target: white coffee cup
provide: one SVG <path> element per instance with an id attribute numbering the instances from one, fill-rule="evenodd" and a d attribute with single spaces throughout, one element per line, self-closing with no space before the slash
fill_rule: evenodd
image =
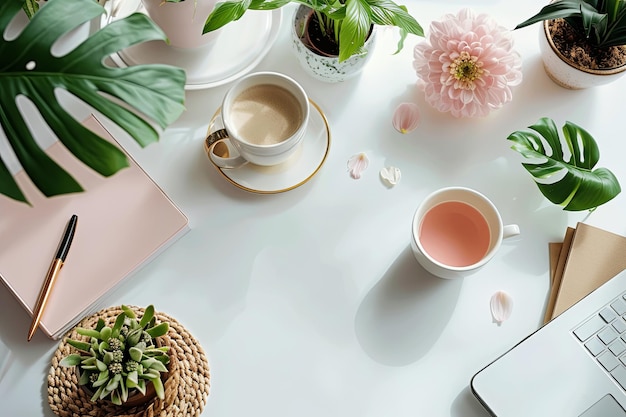
<path id="1" fill-rule="evenodd" d="M 226 94 L 223 100 L 221 110 L 215 121 L 216 130 L 209 134 L 205 141 L 205 148 L 211 161 L 216 165 L 223 168 L 236 168 L 248 163 L 266 166 L 276 165 L 286 161 L 297 149 L 305 135 L 309 117 L 309 99 L 303 88 L 292 78 L 276 72 L 258 72 L 246 76 L 237 81 Z M 215 146 L 221 142 L 226 142 L 227 155 L 215 152 Z"/>
<path id="2" fill-rule="evenodd" d="M 427 196 L 415 212 L 412 223 L 411 247 L 417 260 L 428 272 L 439 277 L 451 279 L 464 277 L 475 272 L 492 259 L 500 247 L 503 239 L 520 234 L 520 229 L 516 224 L 504 225 L 497 208 L 487 197 L 477 191 L 463 187 L 448 187 L 436 191 Z"/>

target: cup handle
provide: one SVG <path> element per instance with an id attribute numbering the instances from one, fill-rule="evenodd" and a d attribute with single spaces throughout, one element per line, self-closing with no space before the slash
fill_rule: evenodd
<path id="1" fill-rule="evenodd" d="M 520 233 L 520 229 L 518 225 L 514 224 L 509 224 L 511 225 L 505 225 L 503 228 L 503 239 L 519 235 Z"/>
<path id="2" fill-rule="evenodd" d="M 210 160 L 218 167 L 226 169 L 231 169 L 240 167 L 249 162 L 238 153 L 236 156 L 230 156 L 229 152 L 227 156 L 220 156 L 215 153 L 215 146 L 223 142 L 228 148 L 229 150 L 233 149 L 233 146 L 228 146 L 225 142 L 230 142 L 228 132 L 223 128 L 210 133 L 205 140 L 205 149 Z M 218 115 L 217 119 L 221 120 L 221 115 Z"/>

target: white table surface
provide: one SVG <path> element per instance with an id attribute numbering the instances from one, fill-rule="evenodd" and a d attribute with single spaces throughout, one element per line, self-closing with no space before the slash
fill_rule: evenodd
<path id="1" fill-rule="evenodd" d="M 129 140 L 128 150 L 189 217 L 191 232 L 131 278 L 107 303 L 145 306 L 151 303 L 186 326 L 205 348 L 211 369 L 211 391 L 202 416 L 224 417 L 241 416 L 479 417 L 487 415 L 468 389 L 471 376 L 540 325 L 549 288 L 548 242 L 561 240 L 567 227 L 583 220 L 616 233 L 626 234 L 625 193 L 593 212 L 565 212 L 542 196 L 506 137 L 545 116 L 553 118 L 560 128 L 567 119 L 585 128 L 598 140 L 601 153 L 599 165 L 611 169 L 626 187 L 625 140 L 622 127 L 626 77 L 610 85 L 576 92 L 557 87 L 544 73 L 538 52 L 538 26 L 513 32 L 517 49 L 523 57 L 524 82 L 514 89 L 513 101 L 483 119 L 457 119 L 430 108 L 416 87 L 411 50 L 422 38 L 408 37 L 404 51 L 394 56 L 396 31 L 382 29 L 372 60 L 359 77 L 340 84 L 325 84 L 304 74 L 290 48 L 288 33 L 292 7 L 287 7 L 278 41 L 255 70 L 281 71 L 297 79 L 327 114 L 332 133 L 332 146 L 325 164 L 311 182 L 284 194 L 256 195 L 236 188 L 221 177 L 203 152 L 203 137 L 210 118 L 229 85 L 187 93 L 187 112 L 165 132 L 160 142 L 142 150 Z M 422 199 L 436 188 L 453 185 L 473 187 L 490 197 L 500 209 L 505 223 L 518 223 L 522 236 L 505 242 L 494 260 L 478 273 L 463 280 L 448 281 L 431 276 L 418 265 L 409 250 L 411 216 Z M 0 286 L 0 393 L 2 416 L 53 416 L 47 404 L 46 381 L 50 358 L 58 344 L 39 332 L 29 344 L 25 338 L 30 319 L 5 288 Z M 512 27 L 541 8 L 543 1 L 467 0 L 408 1 L 407 7 L 427 31 L 430 22 L 466 6 L 493 16 L 504 26 Z M 394 108 L 401 102 L 416 102 L 421 110 L 422 124 L 410 134 L 401 135 L 390 125 Z M 515 303 L 511 318 L 499 326 L 491 321 L 489 298 L 498 290 L 508 291 Z M 346 165 L 350 155 L 366 151 L 371 166 L 358 181 L 349 177 Z M 402 180 L 391 190 L 381 183 L 378 170 L 391 164 L 402 169 Z"/>

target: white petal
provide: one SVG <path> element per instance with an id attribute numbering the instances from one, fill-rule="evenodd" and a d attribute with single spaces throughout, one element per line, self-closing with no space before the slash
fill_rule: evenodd
<path id="1" fill-rule="evenodd" d="M 392 120 L 392 124 L 397 131 L 404 134 L 413 131 L 419 125 L 420 119 L 419 107 L 414 103 L 401 103 L 395 110 Z"/>
<path id="2" fill-rule="evenodd" d="M 500 324 L 505 321 L 510 317 L 512 311 L 513 305 L 513 300 L 511 296 L 507 293 L 503 291 L 496 291 L 491 298 L 490 304 L 491 308 L 492 317 L 496 323 Z"/>
<path id="3" fill-rule="evenodd" d="M 352 156 L 348 161 L 348 169 L 351 176 L 355 179 L 359 179 L 363 171 L 368 167 L 369 161 L 368 157 L 365 153 L 361 152 Z"/>
<path id="4" fill-rule="evenodd" d="M 400 181 L 401 175 L 400 169 L 396 167 L 391 166 L 383 168 L 380 172 L 380 175 L 384 182 L 391 186 L 394 186 Z"/>

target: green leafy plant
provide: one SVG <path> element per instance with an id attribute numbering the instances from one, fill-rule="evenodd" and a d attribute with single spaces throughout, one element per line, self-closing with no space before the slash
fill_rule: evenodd
<path id="1" fill-rule="evenodd" d="M 135 389 L 145 395 L 148 381 L 152 383 L 159 398 L 164 400 L 164 388 L 160 375 L 168 371 L 166 366 L 170 360 L 167 346 L 157 347 L 155 342 L 158 337 L 167 334 L 170 325 L 166 322 L 156 323 L 154 308 L 151 304 L 145 310 L 140 321 L 129 307 L 123 306 L 112 327 L 106 326 L 103 320 L 99 319 L 94 329 L 80 328 L 75 329 L 78 334 L 86 337 L 90 341 L 66 339 L 66 342 L 80 352 L 68 355 L 59 362 L 62 367 L 79 367 L 80 373 L 79 385 L 87 386 L 93 393 L 91 400 L 108 399 L 115 404 L 120 405 L 128 400 L 130 392 Z"/>
<path id="2" fill-rule="evenodd" d="M 594 168 L 599 159 L 599 150 L 596 142 L 588 132 L 571 122 L 566 122 L 562 129 L 563 140 L 560 136 L 554 121 L 548 118 L 541 118 L 537 123 L 528 127 L 533 131 L 516 131 L 506 138 L 514 143 L 512 148 L 528 159 L 533 161 L 522 164 L 534 178 L 538 187 L 545 197 L 553 203 L 564 206 L 564 210 L 573 211 L 592 210 L 614 198 L 622 191 L 617 179 L 612 172 L 605 168 Z M 570 156 L 566 156 L 563 150 L 564 146 Z"/>
<path id="3" fill-rule="evenodd" d="M 288 4 L 292 1 L 307 6 L 312 9 L 321 17 L 320 22 L 323 29 L 330 32 L 338 40 L 339 50 L 339 61 L 344 61 L 354 54 L 359 52 L 364 45 L 372 25 L 380 25 L 395 26 L 400 28 L 401 36 L 398 46 L 398 50 L 402 49 L 405 38 L 409 33 L 419 36 L 423 36 L 423 29 L 415 19 L 407 11 L 406 7 L 397 4 L 391 0 L 236 0 L 218 3 L 207 19 L 203 33 L 208 33 L 242 17 L 247 10 L 271 10 L 280 8 Z"/>
<path id="4" fill-rule="evenodd" d="M 94 1 L 76 0 L 55 0 L 49 2 L 36 13 L 15 39 L 0 38 L 0 91 L 0 125 L 21 166 L 41 192 L 47 196 L 82 191 L 81 185 L 45 153 L 36 142 L 23 114 L 15 102 L 21 95 L 33 103 L 47 124 L 65 147 L 80 160 L 103 176 L 110 176 L 128 165 L 125 153 L 109 142 L 90 131 L 65 110 L 54 90 L 62 89 L 87 104 L 122 128 L 142 146 L 158 141 L 159 133 L 145 117 L 151 119 L 162 129 L 177 119 L 184 109 L 184 94 L 185 74 L 182 69 L 164 65 L 141 65 L 124 68 L 115 68 L 105 64 L 106 57 L 132 45 L 151 40 L 165 40 L 163 32 L 145 15 L 135 14 L 112 23 L 92 34 L 65 55 L 55 56 L 50 49 L 62 36 L 104 13 L 104 8 Z M 0 154 L 0 193 L 19 201 L 28 201 L 13 178 L 4 160 L 4 156 Z M 24 0 L 2 0 L 0 4 L 0 32 L 4 33 L 15 16 L 23 10 Z"/>
<path id="5" fill-rule="evenodd" d="M 562 18 L 577 32 L 582 34 L 594 45 L 601 48 L 613 46 L 626 45 L 626 0 L 557 0 L 545 6 L 535 15 L 519 24 L 516 29 L 528 26 L 541 21 Z"/>

